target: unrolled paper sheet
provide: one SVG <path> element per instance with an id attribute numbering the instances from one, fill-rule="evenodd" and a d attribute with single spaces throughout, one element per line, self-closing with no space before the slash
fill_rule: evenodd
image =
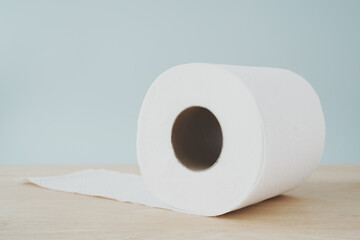
<path id="1" fill-rule="evenodd" d="M 123 202 L 128 202 L 159 208 L 177 210 L 171 207 L 167 204 L 157 199 L 147 188 L 141 175 L 122 173 L 103 169 L 95 170 L 89 169 L 65 175 L 45 177 L 31 178 L 26 179 L 26 181 L 35 184 L 44 188 L 66 192 L 75 193 L 92 196 L 97 196 L 117 200 Z"/>

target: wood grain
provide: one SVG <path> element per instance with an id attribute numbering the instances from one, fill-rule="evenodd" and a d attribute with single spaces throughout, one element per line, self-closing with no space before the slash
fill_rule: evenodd
<path id="1" fill-rule="evenodd" d="M 127 203 L 121 203 L 117 201 L 68 193 L 46 190 L 30 184 L 21 183 L 17 179 L 26 177 L 58 175 L 90 168 L 104 168 L 116 171 L 138 173 L 138 168 L 134 165 L 85 165 L 81 166 L 0 166 L 0 240 L 23 239 L 176 239 L 310 239 L 360 239 L 360 165 L 321 165 L 305 184 L 288 193 L 219 217 L 200 217 Z"/>

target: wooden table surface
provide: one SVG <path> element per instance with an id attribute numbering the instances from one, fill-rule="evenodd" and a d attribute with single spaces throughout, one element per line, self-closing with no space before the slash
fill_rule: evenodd
<path id="1" fill-rule="evenodd" d="M 285 194 L 219 217 L 202 217 L 153 208 L 96 197 L 47 190 L 28 183 L 19 183 L 18 178 L 64 174 L 88 168 L 104 168 L 116 171 L 138 173 L 138 168 L 134 165 L 85 165 L 81 166 L 0 166 L 0 240 L 23 239 L 158 239 L 289 239 L 360 239 L 360 165 L 321 165 L 305 184 L 294 190 Z"/>

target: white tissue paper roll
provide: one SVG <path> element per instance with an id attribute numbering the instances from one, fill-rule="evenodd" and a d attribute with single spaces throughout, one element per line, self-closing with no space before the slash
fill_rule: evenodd
<path id="1" fill-rule="evenodd" d="M 102 170 L 98 171 L 87 171 L 59 177 L 37 178 L 27 179 L 31 182 L 50 189 L 100 196 L 204 216 L 217 216 L 253 204 L 291 190 L 303 182 L 318 165 L 324 148 L 325 130 L 324 119 L 319 98 L 308 82 L 295 73 L 282 69 L 194 63 L 182 65 L 172 68 L 159 76 L 148 91 L 142 106 L 138 122 L 137 153 L 142 177 Z"/>

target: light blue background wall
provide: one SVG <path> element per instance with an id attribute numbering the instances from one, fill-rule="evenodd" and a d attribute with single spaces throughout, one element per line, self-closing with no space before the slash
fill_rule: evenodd
<path id="1" fill-rule="evenodd" d="M 189 1 L 0 1 L 0 164 L 69 164 L 102 163 L 136 163 L 136 133 L 138 113 L 147 88 L 160 73 L 172 66 L 190 62 L 202 62 L 277 67 L 290 69 L 305 77 L 313 86 L 321 98 L 327 125 L 327 141 L 322 163 L 360 163 L 360 107 L 360 1 Z"/>

